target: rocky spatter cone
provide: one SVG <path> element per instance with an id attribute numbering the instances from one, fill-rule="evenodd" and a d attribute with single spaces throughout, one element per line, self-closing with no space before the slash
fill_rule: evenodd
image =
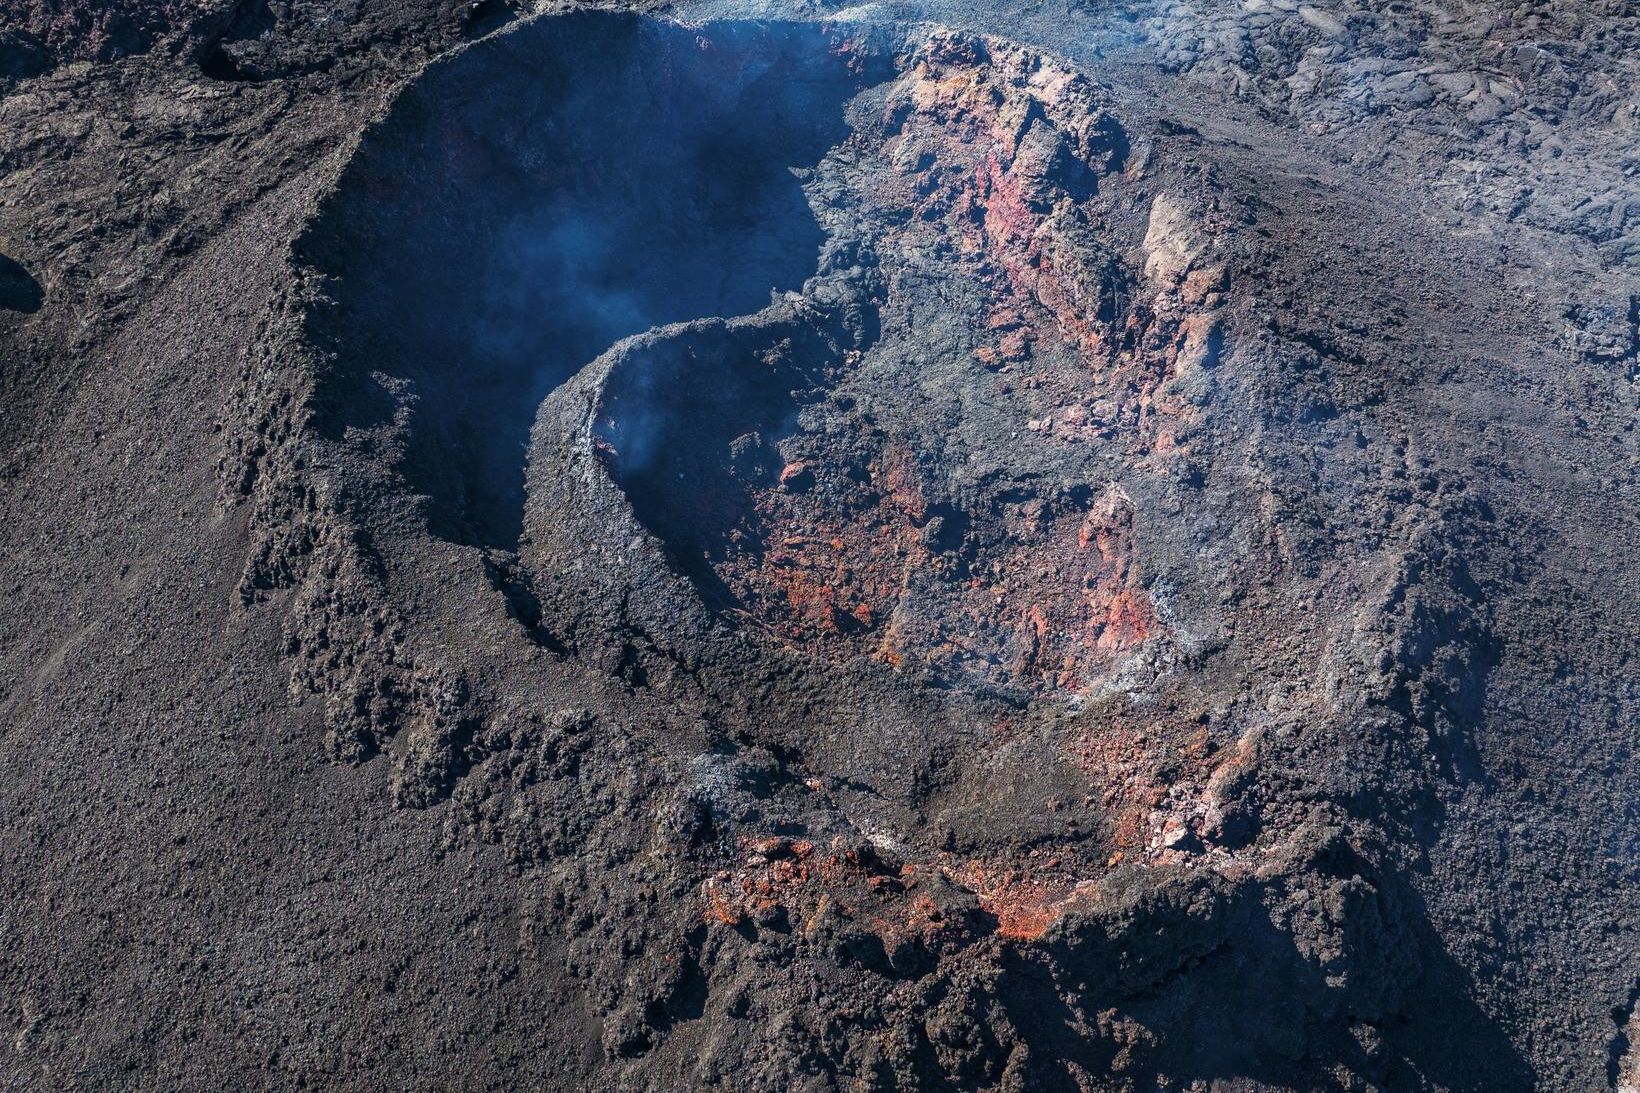
<path id="1" fill-rule="evenodd" d="M 1401 1060 L 1379 1031 L 1402 1014 L 1423 953 L 1417 909 L 1384 859 L 1377 820 L 1359 802 L 1392 787 L 1409 811 L 1425 806 L 1436 746 L 1462 767 L 1462 721 L 1487 623 L 1463 588 L 1463 561 L 1432 541 L 1403 565 L 1303 570 L 1268 465 L 1219 423 L 1220 401 L 1262 396 L 1287 346 L 1235 353 L 1236 296 L 1231 203 L 1132 161 L 1128 135 L 1093 82 L 1054 59 L 994 40 L 920 29 L 908 39 L 849 25 L 684 27 L 585 13 L 532 25 L 450 60 L 371 137 L 302 251 L 314 299 L 296 302 L 317 390 L 275 404 L 249 455 L 253 491 L 296 515 L 247 568 L 247 602 L 296 586 L 289 631 L 296 692 L 324 697 L 335 753 L 355 762 L 386 751 L 398 805 L 447 805 L 449 842 L 491 841 L 544 883 L 531 930 L 575 939 L 557 958 L 589 994 L 610 1065 L 638 1084 L 722 1081 L 782 1090 L 817 1074 L 862 1087 L 1134 1088 L 1207 1076 L 1228 1055 L 1290 1085 L 1383 1073 Z M 658 96 L 666 126 L 747 124 L 744 89 L 784 65 L 847 100 L 847 123 L 800 173 L 822 252 L 816 276 L 755 314 L 638 328 L 599 325 L 621 294 L 574 332 L 596 361 L 566 360 L 508 370 L 483 357 L 491 306 L 563 272 L 527 263 L 492 295 L 457 293 L 528 219 L 489 218 L 475 187 L 590 217 L 609 188 L 608 141 L 579 138 L 597 96 L 540 94 L 525 126 L 494 114 L 492 90 L 554 48 L 565 65 L 590 43 L 631 51 L 622 72 L 663 80 L 713 77 L 726 54 L 746 85 L 709 79 L 711 117 L 693 118 L 694 99 Z M 500 483 L 521 469 L 495 423 L 538 400 L 519 514 Z M 401 250 L 398 209 L 463 226 Z M 723 180 L 710 175 L 656 215 L 702 218 Z M 1359 613 L 1318 605 L 1314 585 L 1341 572 Z M 623 178 L 622 193 L 644 194 L 677 166 L 662 158 Z M 447 306 L 423 346 L 404 298 Z M 634 264 L 624 255 L 601 274 L 691 267 L 684 252 Z M 1482 519 L 1452 490 L 1443 541 Z M 600 710 L 542 712 L 571 685 Z M 1322 789 L 1302 764 L 1352 754 Z M 798 215 L 773 240 L 810 239 Z"/>

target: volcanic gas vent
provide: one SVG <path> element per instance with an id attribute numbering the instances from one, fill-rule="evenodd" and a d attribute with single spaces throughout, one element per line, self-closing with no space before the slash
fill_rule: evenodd
<path id="1" fill-rule="evenodd" d="M 389 436 L 382 446 L 412 492 L 426 497 L 432 529 L 445 538 L 483 546 L 514 547 L 520 531 L 527 429 L 543 396 L 618 339 L 661 323 L 755 311 L 777 290 L 797 289 L 814 270 L 822 236 L 798 178 L 844 135 L 842 105 L 871 79 L 871 65 L 850 38 L 817 25 L 726 23 L 696 28 L 620 15 L 583 13 L 529 23 L 442 61 L 400 98 L 388 119 L 369 133 L 304 249 L 304 261 L 333 279 L 334 308 L 315 322 L 340 361 L 324 424 L 334 435 Z"/>

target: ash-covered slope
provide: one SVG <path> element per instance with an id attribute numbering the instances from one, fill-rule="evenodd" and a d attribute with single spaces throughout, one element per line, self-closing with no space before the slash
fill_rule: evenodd
<path id="1" fill-rule="evenodd" d="M 1622 1089 L 1635 1072 L 1635 757 L 1637 304 L 1632 13 L 1550 4 L 1527 8 L 1170 3 L 1107 7 L 683 5 L 662 13 L 313 3 L 190 10 L 30 8 L 0 40 L 7 201 L 0 204 L 5 626 L 0 644 L 10 1084 L 25 1088 L 282 1086 L 842 1089 Z"/>

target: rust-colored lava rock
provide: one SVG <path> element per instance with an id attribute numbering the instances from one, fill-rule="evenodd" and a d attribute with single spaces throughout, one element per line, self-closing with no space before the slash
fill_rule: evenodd
<path id="1" fill-rule="evenodd" d="M 689 568 L 704 564 L 725 605 L 788 644 L 840 659 L 865 655 L 898 667 L 922 665 L 994 686 L 1069 693 L 1097 690 L 1142 652 L 1163 657 L 1168 630 L 1150 596 L 1132 530 L 1134 502 L 1116 481 L 1086 481 L 1089 463 L 1115 458 L 1179 462 L 1192 408 L 1164 385 L 1212 365 L 1223 270 L 1204 260 L 1203 226 L 1159 220 L 1148 240 L 1153 278 L 1117 258 L 1108 210 L 1121 197 L 1128 138 L 1088 79 L 1041 55 L 968 36 L 938 31 L 902 60 L 902 73 L 850 108 L 855 131 L 816 169 L 808 190 L 822 222 L 872 264 L 832 269 L 826 293 L 847 293 L 881 328 L 871 343 L 811 360 L 773 344 L 759 352 L 797 386 L 736 421 L 748 431 L 713 431 L 703 409 L 658 422 L 672 407 L 610 405 L 605 428 L 617 476 L 641 483 L 636 501 Z M 938 420 L 903 420 L 907 383 L 973 388 L 980 403 L 943 438 L 929 434 Z M 965 294 L 922 316 L 928 283 L 961 285 Z M 665 439 L 651 445 L 644 433 L 637 461 L 621 450 L 633 430 L 659 430 Z M 964 481 L 953 475 L 991 464 L 987 482 Z M 1046 491 L 1037 482 L 1056 467 L 1068 483 Z M 911 362 L 932 338 L 946 355 Z M 970 449 L 956 459 L 938 453 L 946 442 Z"/>
<path id="2" fill-rule="evenodd" d="M 1640 1087 L 1640 641 L 1640 192 L 1640 18 L 1623 3 L 1231 0 L 1050 4 L 684 0 L 664 5 L 355 0 L 0 0 L 0 1078 L 8 1089 L 472 1089 L 1198 1093 L 1221 1090 L 1633 1093 Z"/>

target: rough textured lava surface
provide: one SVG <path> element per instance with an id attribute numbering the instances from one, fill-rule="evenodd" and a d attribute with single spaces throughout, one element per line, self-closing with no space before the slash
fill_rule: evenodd
<path id="1" fill-rule="evenodd" d="M 1349 1091 L 1640 1091 L 1640 11 L 1622 0 L 883 0 L 717 0 L 579 5 L 545 0 L 0 0 L 0 1085 L 7 1089 Z"/>

